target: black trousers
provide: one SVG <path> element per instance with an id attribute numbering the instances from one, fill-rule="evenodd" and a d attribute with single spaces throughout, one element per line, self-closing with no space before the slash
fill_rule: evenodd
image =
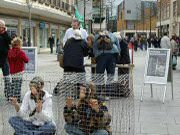
<path id="1" fill-rule="evenodd" d="M 85 72 L 84 66 L 83 68 L 79 68 L 69 67 L 64 67 L 64 72 L 72 72 L 81 73 Z"/>

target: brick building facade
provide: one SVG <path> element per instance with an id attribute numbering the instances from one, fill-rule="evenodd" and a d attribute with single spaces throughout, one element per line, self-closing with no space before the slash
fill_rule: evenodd
<path id="1" fill-rule="evenodd" d="M 10 35 L 16 34 L 17 36 L 21 36 L 31 42 L 31 46 L 35 46 L 38 48 L 38 52 L 42 51 L 44 49 L 42 48 L 47 48 L 49 47 L 48 42 L 48 37 L 52 35 L 54 36 L 56 43 L 56 39 L 59 38 L 62 40 L 63 37 L 66 29 L 71 26 L 71 22 L 74 11 L 74 0 L 1 0 L 0 9 L 0 18 L 4 20 L 5 20 L 7 28 L 8 31 Z M 30 20 L 29 18 L 31 14 L 31 18 Z M 31 19 L 31 23 L 30 22 Z"/>
<path id="2" fill-rule="evenodd" d="M 169 34 L 170 38 L 171 37 L 173 33 L 174 34 L 179 35 L 180 33 L 180 1 L 178 0 L 158 0 L 158 21 L 157 23 L 158 33 L 161 37 L 165 32 Z"/>
<path id="3" fill-rule="evenodd" d="M 133 7 L 136 8 L 137 11 L 135 17 L 136 15 L 136 19 L 134 20 L 128 20 L 126 19 L 125 8 L 125 2 L 127 1 L 123 1 L 118 7 L 117 27 L 117 31 L 125 31 L 130 33 L 130 32 L 134 34 L 137 33 L 146 33 L 148 37 L 151 31 L 151 34 L 156 34 L 156 30 L 157 16 L 157 6 L 155 2 L 152 2 L 142 1 L 137 5 Z M 150 15 L 151 13 L 151 17 Z"/>

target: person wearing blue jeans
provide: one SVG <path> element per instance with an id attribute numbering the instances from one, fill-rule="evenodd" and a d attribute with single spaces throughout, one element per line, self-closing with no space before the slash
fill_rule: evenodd
<path id="1" fill-rule="evenodd" d="M 115 72 L 116 62 L 116 56 L 113 54 L 109 53 L 106 53 L 102 54 L 96 58 L 96 62 L 97 66 L 96 69 L 96 73 L 98 73 L 103 74 L 105 71 L 106 69 L 107 73 L 108 74 L 112 74 L 113 76 Z"/>
<path id="2" fill-rule="evenodd" d="M 13 127 L 15 131 L 15 135 L 55 135 L 56 130 L 56 126 L 54 122 L 53 123 L 52 102 L 51 96 L 52 97 L 48 92 L 43 90 L 44 84 L 44 82 L 41 77 L 36 76 L 31 80 L 29 85 L 30 87 L 30 91 L 27 92 L 24 97 L 22 103 L 22 104 L 20 107 L 19 105 L 16 97 L 11 97 L 10 99 L 13 106 L 14 106 L 17 113 L 17 116 L 14 116 L 9 119 L 9 124 Z"/>
<path id="3" fill-rule="evenodd" d="M 9 122 L 13 128 L 14 128 L 16 132 L 15 131 L 15 135 L 53 135 L 54 131 L 55 133 L 55 128 L 56 128 L 54 124 L 52 122 L 48 122 L 41 126 L 37 126 L 33 124 L 32 123 L 32 122 L 25 120 L 24 120 L 21 118 L 17 116 L 13 117 L 12 116 L 9 120 Z"/>
<path id="4" fill-rule="evenodd" d="M 105 69 L 108 75 L 108 78 L 114 75 L 115 71 L 116 63 L 121 49 L 120 47 L 118 38 L 110 32 L 106 31 L 103 31 L 96 35 L 95 38 L 93 48 L 93 52 L 95 56 L 96 60 L 96 73 L 99 74 L 104 74 L 105 71 Z M 99 91 L 97 91 L 98 95 L 101 96 L 109 96 L 114 94 L 108 85 L 105 85 L 104 89 L 99 88 Z M 102 79 L 104 79 L 103 77 Z M 100 87 L 102 87 L 101 85 Z"/>
<path id="5" fill-rule="evenodd" d="M 64 127 L 66 131 L 69 135 L 85 135 L 85 133 L 76 126 L 69 124 L 65 124 L 65 127 Z M 108 135 L 108 132 L 106 130 L 102 129 L 101 130 L 97 130 L 90 134 L 93 135 Z"/>

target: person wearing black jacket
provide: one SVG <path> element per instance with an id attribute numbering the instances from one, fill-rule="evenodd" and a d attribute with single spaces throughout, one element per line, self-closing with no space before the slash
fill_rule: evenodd
<path id="1" fill-rule="evenodd" d="M 119 40 L 121 48 L 120 56 L 117 61 L 117 64 L 130 64 L 130 61 L 129 50 L 127 41 L 123 39 L 119 39 L 120 41 Z M 125 74 L 129 73 L 129 69 L 125 68 L 118 68 L 118 74 L 120 75 L 121 74 Z"/>
<path id="2" fill-rule="evenodd" d="M 122 81 L 121 78 L 117 84 L 117 89 L 115 89 L 115 91 L 117 94 L 117 96 L 128 97 L 130 95 L 129 82 L 129 69 L 127 68 L 118 68 L 118 76 L 123 75 L 125 75 L 124 78 L 126 80 Z M 120 56 L 117 61 L 117 64 L 130 64 L 130 61 L 129 50 L 127 41 L 122 38 L 119 39 L 119 40 L 121 48 Z"/>
<path id="3" fill-rule="evenodd" d="M 54 40 L 53 34 L 50 38 L 49 36 L 48 42 L 50 45 L 50 49 L 52 55 L 53 52 Z"/>
<path id="4" fill-rule="evenodd" d="M 10 50 L 11 39 L 6 30 L 5 22 L 2 20 L 0 20 L 0 67 L 2 71 L 4 78 L 5 82 L 4 82 L 5 84 L 4 93 L 7 98 L 8 98 L 8 94 L 10 90 L 10 78 L 8 77 L 9 75 L 9 66 L 7 58 L 8 52 L 9 48 Z"/>
<path id="5" fill-rule="evenodd" d="M 82 35 L 80 30 L 77 29 L 73 31 L 73 37 L 67 40 L 67 42 L 65 44 L 63 50 L 64 48 L 64 72 L 85 72 L 84 65 L 84 57 L 87 56 L 88 56 L 88 47 L 86 41 L 82 39 Z"/>

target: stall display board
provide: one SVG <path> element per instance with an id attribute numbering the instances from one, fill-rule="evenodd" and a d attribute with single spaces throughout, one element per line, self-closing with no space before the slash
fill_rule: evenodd
<path id="1" fill-rule="evenodd" d="M 1 67 L 0 70 L 0 77 L 4 76 L 3 75 Z"/>
<path id="2" fill-rule="evenodd" d="M 25 53 L 29 59 L 29 61 L 26 65 L 25 63 L 25 72 L 28 73 L 33 73 L 37 72 L 37 47 L 22 47 L 22 49 Z"/>
<path id="3" fill-rule="evenodd" d="M 153 48 L 149 48 L 147 51 L 147 55 L 145 69 L 144 79 L 144 83 L 157 84 L 167 84 L 167 80 L 169 67 L 170 55 L 170 49 L 161 49 Z"/>
<path id="4" fill-rule="evenodd" d="M 170 53 L 170 49 L 162 49 L 152 48 L 148 48 L 147 53 L 145 68 L 144 79 L 144 83 L 141 92 L 141 101 L 143 101 L 144 88 L 145 84 L 150 84 L 151 88 L 151 97 L 153 97 L 153 88 L 152 84 L 156 84 L 161 85 L 164 87 L 163 99 L 163 103 L 164 103 L 166 95 L 167 85 L 168 75 L 172 77 L 170 78 L 174 78 L 172 76 L 172 70 L 170 62 L 171 57 Z M 171 79 L 171 81 L 172 99 L 174 98 L 173 93 L 173 79 Z"/>

